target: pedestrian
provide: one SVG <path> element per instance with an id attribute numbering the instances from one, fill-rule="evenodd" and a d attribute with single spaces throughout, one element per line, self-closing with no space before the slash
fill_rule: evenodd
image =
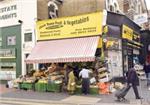
<path id="1" fill-rule="evenodd" d="M 141 96 L 140 98 L 137 86 L 139 86 L 139 79 L 137 74 L 134 68 L 133 68 L 129 69 L 129 70 L 127 74 L 127 82 L 130 90 L 130 87 L 132 87 L 134 91 L 135 95 L 136 100 L 137 99 L 141 99 Z"/>
<path id="2" fill-rule="evenodd" d="M 87 68 L 85 65 L 81 71 L 80 70 L 79 77 L 83 78 L 82 79 L 82 93 L 86 94 L 85 95 L 89 94 L 90 82 L 89 77 L 89 73 L 90 73 L 92 72 L 88 69 Z"/>
<path id="3" fill-rule="evenodd" d="M 68 75 L 68 83 L 67 87 L 69 94 L 74 94 L 76 84 L 75 81 L 75 76 L 73 72 L 73 68 L 69 66 L 70 71 Z"/>
<path id="4" fill-rule="evenodd" d="M 146 75 L 147 82 L 147 86 L 150 91 L 150 65 L 147 61 L 144 66 L 144 70 Z"/>

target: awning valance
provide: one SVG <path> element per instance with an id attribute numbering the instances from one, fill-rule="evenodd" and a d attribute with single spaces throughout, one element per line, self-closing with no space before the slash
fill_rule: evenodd
<path id="1" fill-rule="evenodd" d="M 27 63 L 44 63 L 65 62 L 79 62 L 94 61 L 95 59 L 95 54 L 97 47 L 99 39 L 99 36 L 97 36 L 93 37 L 77 38 L 71 39 L 53 40 L 47 41 L 43 41 L 37 42 L 36 46 L 33 49 L 31 53 L 27 58 L 25 61 Z"/>

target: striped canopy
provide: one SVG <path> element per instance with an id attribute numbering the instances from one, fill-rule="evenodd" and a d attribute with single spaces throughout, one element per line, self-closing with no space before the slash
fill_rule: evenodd
<path id="1" fill-rule="evenodd" d="M 95 59 L 95 54 L 97 47 L 99 39 L 99 36 L 96 36 L 92 37 L 86 37 L 82 38 L 66 39 L 57 40 L 43 41 L 37 42 L 36 46 L 33 49 L 31 53 L 27 58 L 25 61 L 27 63 L 54 63 L 59 62 L 57 63 L 68 62 L 81 62 L 94 61 Z"/>

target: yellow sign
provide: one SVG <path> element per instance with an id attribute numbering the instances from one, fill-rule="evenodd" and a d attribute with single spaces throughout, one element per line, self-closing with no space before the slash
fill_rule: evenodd
<path id="1" fill-rule="evenodd" d="M 108 31 L 108 26 L 104 26 L 103 32 L 106 34 Z"/>
<path id="2" fill-rule="evenodd" d="M 103 13 L 101 12 L 95 12 L 97 13 L 93 13 L 84 15 L 69 17 L 55 19 L 51 19 L 42 21 L 38 21 L 37 24 L 37 35 L 38 40 L 58 39 L 61 38 L 70 38 L 75 37 L 88 36 L 101 35 L 102 33 L 102 21 Z"/>
<path id="3" fill-rule="evenodd" d="M 125 25 L 123 25 L 122 32 L 122 38 L 123 38 L 131 40 L 133 39 L 133 30 L 127 26 Z"/>
<path id="4" fill-rule="evenodd" d="M 98 47 L 96 48 L 102 48 L 102 42 L 103 44 L 102 39 L 103 38 L 99 38 Z"/>

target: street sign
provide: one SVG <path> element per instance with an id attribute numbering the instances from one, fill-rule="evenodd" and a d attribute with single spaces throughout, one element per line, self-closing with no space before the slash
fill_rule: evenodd
<path id="1" fill-rule="evenodd" d="M 144 23 L 148 22 L 148 18 L 147 13 L 142 13 L 144 14 L 136 15 L 134 17 L 134 22 L 138 24 L 139 25 L 143 24 Z"/>

